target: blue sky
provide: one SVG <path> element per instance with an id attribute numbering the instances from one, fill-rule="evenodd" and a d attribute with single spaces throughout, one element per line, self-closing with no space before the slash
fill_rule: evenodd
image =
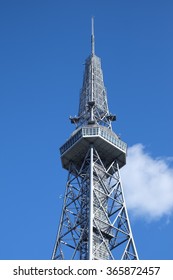
<path id="1" fill-rule="evenodd" d="M 113 128 L 129 146 L 127 165 L 122 173 L 133 234 L 140 259 L 173 259 L 172 247 L 173 217 L 173 140 L 172 123 L 173 85 L 172 81 L 173 73 L 173 2 L 169 0 L 118 0 L 75 0 L 71 1 L 63 0 L 0 0 L 0 168 L 0 218 L 1 222 L 0 239 L 0 259 L 50 259 L 52 252 L 58 227 L 66 181 L 67 173 L 61 166 L 59 148 L 66 140 L 74 128 L 70 123 L 69 116 L 77 113 L 85 59 L 90 53 L 91 17 L 95 17 L 96 54 L 101 58 L 110 111 L 118 116 Z"/>

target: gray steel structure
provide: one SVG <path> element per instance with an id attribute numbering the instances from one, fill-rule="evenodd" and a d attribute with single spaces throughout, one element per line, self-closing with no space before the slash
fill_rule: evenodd
<path id="1" fill-rule="evenodd" d="M 86 59 L 83 83 L 80 95 L 80 100 L 78 116 L 71 118 L 71 122 L 75 124 L 76 128 L 70 137 L 60 149 L 62 165 L 68 171 L 68 175 L 62 211 L 56 242 L 53 252 L 52 259 L 81 260 L 104 260 L 121 259 L 125 260 L 138 259 L 126 207 L 120 173 L 120 168 L 126 164 L 126 158 L 127 144 L 120 139 L 112 130 L 111 123 L 117 118 L 109 113 L 106 90 L 104 84 L 100 58 L 95 55 L 94 28 L 93 18 L 92 20 L 91 55 Z"/>

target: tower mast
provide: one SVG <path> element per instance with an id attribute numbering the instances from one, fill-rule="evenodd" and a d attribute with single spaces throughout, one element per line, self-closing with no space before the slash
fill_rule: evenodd
<path id="1" fill-rule="evenodd" d="M 91 114 L 90 121 L 91 124 L 94 123 L 93 111 L 94 103 L 94 63 L 93 58 L 95 53 L 95 49 L 94 32 L 94 19 L 92 16 L 92 23 L 91 21 L 92 26 L 91 41 L 91 94 L 90 101 L 91 109 L 90 107 L 91 111 L 90 109 Z"/>
<path id="2" fill-rule="evenodd" d="M 91 22 L 92 27 L 91 34 L 91 54 L 94 55 L 95 53 L 95 45 L 94 30 L 94 17 L 92 17 Z"/>
<path id="3" fill-rule="evenodd" d="M 106 90 L 104 84 L 100 58 L 95 55 L 94 20 L 92 17 L 91 48 L 91 53 L 86 60 L 82 88 L 80 94 L 80 98 L 78 116 L 70 119 L 77 127 L 63 146 L 60 149 L 62 165 L 68 172 L 67 181 L 62 211 L 58 232 L 52 256 L 52 259 L 59 259 L 102 260 L 121 259 L 125 260 L 134 259 L 138 259 L 138 255 L 136 249 L 127 212 L 121 179 L 120 170 L 126 163 L 126 158 L 127 144 L 120 139 L 112 129 L 111 122 L 116 119 L 115 115 L 110 114 L 108 107 Z"/>

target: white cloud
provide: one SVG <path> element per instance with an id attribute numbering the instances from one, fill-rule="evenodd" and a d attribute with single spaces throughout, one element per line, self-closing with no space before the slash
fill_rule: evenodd
<path id="1" fill-rule="evenodd" d="M 121 169 L 121 173 L 123 186 L 127 205 L 128 209 L 136 216 L 142 216 L 148 219 L 148 220 L 160 218 L 165 215 L 169 216 L 173 210 L 173 169 L 169 165 L 169 159 L 155 159 L 145 152 L 143 144 L 136 144 L 128 149 L 127 163 L 126 166 Z"/>

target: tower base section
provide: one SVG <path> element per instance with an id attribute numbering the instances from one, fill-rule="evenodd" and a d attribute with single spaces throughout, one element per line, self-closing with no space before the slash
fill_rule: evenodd
<path id="1" fill-rule="evenodd" d="M 81 260 L 93 259 L 94 260 L 114 260 L 112 259 L 134 260 L 138 259 L 138 257 L 133 238 L 127 213 L 120 175 L 118 162 L 114 160 L 108 165 L 105 166 L 97 150 L 91 144 L 86 153 L 80 168 L 71 161 L 69 166 L 69 170 L 61 218 L 56 241 L 52 257 L 52 259 Z"/>

